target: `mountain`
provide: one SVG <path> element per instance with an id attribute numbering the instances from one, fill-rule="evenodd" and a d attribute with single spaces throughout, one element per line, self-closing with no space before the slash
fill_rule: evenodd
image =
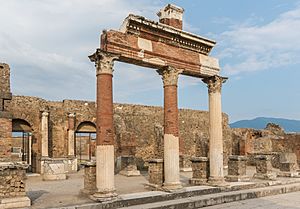
<path id="1" fill-rule="evenodd" d="M 298 120 L 293 120 L 281 118 L 271 118 L 263 117 L 259 117 L 251 120 L 241 120 L 230 124 L 230 127 L 233 128 L 249 128 L 260 129 L 264 129 L 268 123 L 274 123 L 280 125 L 285 131 L 286 132 L 300 132 L 300 121 Z"/>

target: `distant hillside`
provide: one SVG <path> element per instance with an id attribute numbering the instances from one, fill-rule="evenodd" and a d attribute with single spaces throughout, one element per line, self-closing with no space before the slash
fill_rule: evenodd
<path id="1" fill-rule="evenodd" d="M 231 128 L 249 128 L 260 129 L 264 129 L 268 123 L 274 123 L 280 125 L 285 131 L 286 132 L 300 132 L 300 121 L 298 120 L 294 120 L 279 118 L 273 118 L 260 117 L 250 120 L 242 120 L 235 122 L 231 124 L 230 125 Z"/>

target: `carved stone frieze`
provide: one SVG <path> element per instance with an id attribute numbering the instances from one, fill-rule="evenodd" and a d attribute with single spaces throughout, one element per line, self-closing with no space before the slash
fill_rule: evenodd
<path id="1" fill-rule="evenodd" d="M 216 76 L 212 76 L 207 78 L 202 79 L 203 82 L 207 84 L 209 94 L 210 93 L 212 93 L 221 92 L 222 84 L 226 82 L 228 78 L 223 77 L 215 75 Z"/>
<path id="2" fill-rule="evenodd" d="M 96 72 L 97 76 L 99 74 L 113 74 L 113 70 L 114 60 L 117 60 L 119 57 L 119 55 L 114 54 L 102 51 L 103 50 L 98 49 L 97 50 L 93 55 L 89 56 L 89 58 L 91 62 L 95 62 Z"/>
<path id="3" fill-rule="evenodd" d="M 164 86 L 173 85 L 177 85 L 178 81 L 179 74 L 183 72 L 183 70 L 181 69 L 177 69 L 170 66 L 167 66 L 163 68 L 156 71 L 161 75 L 162 75 L 163 84 Z"/>

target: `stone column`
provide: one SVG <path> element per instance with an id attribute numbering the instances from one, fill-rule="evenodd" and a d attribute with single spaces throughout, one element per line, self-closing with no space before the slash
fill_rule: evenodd
<path id="1" fill-rule="evenodd" d="M 47 158 L 49 156 L 48 151 L 48 139 L 49 135 L 48 124 L 48 118 L 49 114 L 48 112 L 44 112 L 42 113 L 41 128 L 42 135 L 41 146 L 41 156 L 42 158 L 45 157 Z"/>
<path id="2" fill-rule="evenodd" d="M 93 196 L 94 199 L 98 201 L 104 201 L 112 198 L 118 195 L 115 193 L 114 176 L 114 137 L 113 114 L 113 92 L 112 88 L 113 66 L 114 60 L 118 59 L 119 56 L 98 50 L 97 49 L 96 53 L 90 56 L 90 60 L 96 64 L 97 84 L 97 110 L 96 114 L 97 126 L 97 137 L 96 142 L 97 146 L 96 151 L 96 180 L 97 192 Z"/>
<path id="3" fill-rule="evenodd" d="M 209 98 L 209 152 L 210 168 L 210 172 L 209 183 L 217 185 L 224 183 L 223 164 L 223 145 L 222 122 L 221 98 L 221 91 L 222 85 L 227 79 L 219 76 L 213 76 L 202 80 L 207 84 L 208 88 Z"/>
<path id="4" fill-rule="evenodd" d="M 177 93 L 177 88 L 178 76 L 182 71 L 169 66 L 157 71 L 162 76 L 164 88 L 164 182 L 163 187 L 167 190 L 171 190 L 178 189 L 182 187 L 180 182 L 179 157 L 179 131 L 178 116 Z"/>
<path id="5" fill-rule="evenodd" d="M 68 156 L 70 157 L 74 157 L 75 153 L 75 115 L 74 113 L 70 113 L 68 116 Z"/>

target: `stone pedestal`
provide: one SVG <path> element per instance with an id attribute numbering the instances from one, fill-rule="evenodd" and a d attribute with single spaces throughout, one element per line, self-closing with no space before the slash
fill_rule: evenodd
<path id="1" fill-rule="evenodd" d="M 249 181 L 250 179 L 246 174 L 247 157 L 246 156 L 242 156 L 232 155 L 233 156 L 229 156 L 228 167 L 228 175 L 226 176 L 226 180 L 232 182 L 236 182 Z"/>
<path id="2" fill-rule="evenodd" d="M 192 178 L 189 180 L 190 184 L 195 185 L 201 185 L 206 184 L 209 176 L 209 161 L 207 157 L 195 157 L 191 159 L 192 164 L 192 168 L 193 174 Z"/>
<path id="3" fill-rule="evenodd" d="M 272 172 L 271 156 L 269 155 L 259 155 L 255 157 L 256 167 L 256 172 L 253 177 L 255 178 L 269 180 L 274 180 L 276 179 L 276 175 L 273 173 Z"/>
<path id="4" fill-rule="evenodd" d="M 48 180 L 63 180 L 67 179 L 65 167 L 64 159 L 57 159 L 50 158 L 46 159 L 43 159 L 43 175 L 42 173 L 43 180 L 47 181 Z"/>
<path id="5" fill-rule="evenodd" d="M 26 196 L 25 187 L 26 170 L 29 166 L 27 164 L 19 163 L 5 162 L 1 162 L 0 165 L 0 208 L 22 208 L 29 207 L 31 204 L 30 199 Z"/>
<path id="6" fill-rule="evenodd" d="M 136 160 L 135 162 L 135 157 L 131 156 L 127 156 L 127 157 L 122 156 L 121 159 L 121 172 L 120 170 L 119 174 L 130 177 L 131 176 L 139 176 L 141 171 L 137 170 Z"/>
<path id="7" fill-rule="evenodd" d="M 96 183 L 96 162 L 86 162 L 84 165 L 84 187 L 81 191 L 81 193 L 86 195 L 90 195 L 94 194 L 97 190 Z"/>
<path id="8" fill-rule="evenodd" d="M 185 172 L 191 172 L 192 170 L 192 164 L 190 158 L 190 156 L 184 155 L 180 155 L 180 163 L 179 161 L 180 165 L 180 171 Z"/>
<path id="9" fill-rule="evenodd" d="M 164 177 L 163 179 L 164 174 L 164 170 L 163 161 L 162 159 L 153 159 L 149 161 L 148 160 L 149 169 L 148 167 L 149 182 L 148 186 L 156 188 L 161 188 L 164 181 Z"/>

